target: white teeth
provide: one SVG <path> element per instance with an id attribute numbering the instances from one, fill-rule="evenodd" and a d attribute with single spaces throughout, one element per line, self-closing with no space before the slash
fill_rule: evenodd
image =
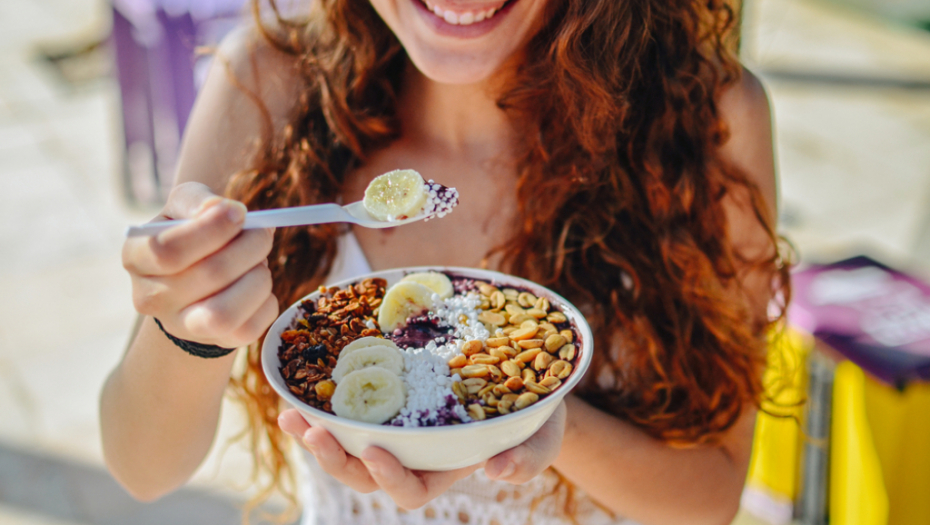
<path id="1" fill-rule="evenodd" d="M 445 10 L 437 5 L 432 4 L 424 1 L 424 5 L 437 16 L 452 25 L 470 25 L 474 23 L 480 22 L 490 18 L 498 11 L 498 8 L 491 8 L 477 13 L 469 11 L 464 13 L 459 13 L 449 10 Z"/>

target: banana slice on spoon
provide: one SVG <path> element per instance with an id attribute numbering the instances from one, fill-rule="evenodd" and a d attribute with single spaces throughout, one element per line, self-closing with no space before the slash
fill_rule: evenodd
<path id="1" fill-rule="evenodd" d="M 412 217 L 425 215 L 427 219 L 435 217 L 443 217 L 458 204 L 458 193 L 455 188 L 448 188 L 432 181 L 425 181 L 416 170 L 403 169 L 388 172 L 377 177 L 369 183 L 362 202 L 369 215 L 377 220 L 390 222 L 407 220 Z"/>

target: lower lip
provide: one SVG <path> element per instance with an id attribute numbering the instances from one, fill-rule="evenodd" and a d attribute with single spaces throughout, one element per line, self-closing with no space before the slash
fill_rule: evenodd
<path id="1" fill-rule="evenodd" d="M 501 23 L 503 19 L 512 9 L 513 5 L 520 0 L 511 0 L 499 11 L 494 14 L 491 18 L 475 23 L 468 25 L 460 25 L 450 24 L 430 11 L 421 0 L 411 0 L 417 10 L 421 15 L 426 23 L 437 33 L 441 35 L 464 39 L 475 38 L 482 36 L 490 32 Z"/>

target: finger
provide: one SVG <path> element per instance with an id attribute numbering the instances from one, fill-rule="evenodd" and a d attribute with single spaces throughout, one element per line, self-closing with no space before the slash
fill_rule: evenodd
<path id="1" fill-rule="evenodd" d="M 247 209 L 242 203 L 227 199 L 209 200 L 202 210 L 188 222 L 168 229 L 153 236 L 127 239 L 124 245 L 123 256 L 124 266 L 132 273 L 143 275 L 169 275 L 177 273 L 220 249 L 240 233 Z"/>
<path id="2" fill-rule="evenodd" d="M 378 447 L 370 447 L 362 452 L 362 460 L 376 484 L 391 497 L 397 505 L 405 509 L 410 510 L 421 507 L 449 488 L 457 481 L 469 475 L 479 468 L 479 465 L 448 471 L 412 471 L 403 467 L 401 463 L 391 454 L 385 450 Z"/>
<path id="3" fill-rule="evenodd" d="M 305 432 L 310 429 L 310 425 L 296 409 L 287 409 L 278 415 L 278 425 L 282 430 L 300 440 Z"/>
<path id="4" fill-rule="evenodd" d="M 215 294 L 228 287 L 256 265 L 265 264 L 273 242 L 273 231 L 263 229 L 257 229 L 242 232 L 223 248 L 176 275 L 152 277 L 148 278 L 151 292 L 147 298 L 148 303 L 147 308 L 151 310 L 179 310 L 186 306 Z"/>
<path id="5" fill-rule="evenodd" d="M 332 435 L 324 429 L 317 427 L 312 427 L 302 435 L 302 445 L 313 454 L 322 469 L 339 481 L 359 492 L 368 493 L 378 490 L 378 486 L 372 478 L 368 470 L 359 458 L 347 454 Z"/>
<path id="6" fill-rule="evenodd" d="M 210 339 L 229 337 L 258 311 L 267 301 L 272 289 L 271 271 L 264 264 L 258 264 L 227 288 L 208 298 L 193 304 L 181 310 L 175 321 L 184 332 L 194 336 L 193 340 L 205 342 Z M 163 323 L 170 322 L 162 319 Z"/>
<path id="7" fill-rule="evenodd" d="M 238 347 L 246 345 L 259 339 L 277 318 L 279 313 L 279 307 L 277 297 L 270 293 L 269 295 L 256 312 L 244 323 L 231 334 L 231 340 L 220 346 L 233 347 Z"/>

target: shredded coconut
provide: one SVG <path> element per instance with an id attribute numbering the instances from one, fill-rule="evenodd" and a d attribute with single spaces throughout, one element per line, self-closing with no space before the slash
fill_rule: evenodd
<path id="1" fill-rule="evenodd" d="M 453 421 L 468 422 L 472 420 L 451 389 L 453 382 L 463 380 L 458 374 L 451 376 L 448 361 L 460 353 L 464 343 L 470 340 L 486 340 L 490 335 L 483 323 L 478 320 L 480 296 L 473 292 L 462 295 L 456 295 L 444 300 L 433 294 L 434 308 L 428 316 L 438 318 L 443 325 L 453 327 L 453 341 L 446 343 L 441 339 L 431 341 L 421 348 L 409 348 L 403 351 L 405 366 L 403 378 L 407 389 L 407 404 L 391 422 L 392 425 L 409 427 L 445 425 Z"/>

